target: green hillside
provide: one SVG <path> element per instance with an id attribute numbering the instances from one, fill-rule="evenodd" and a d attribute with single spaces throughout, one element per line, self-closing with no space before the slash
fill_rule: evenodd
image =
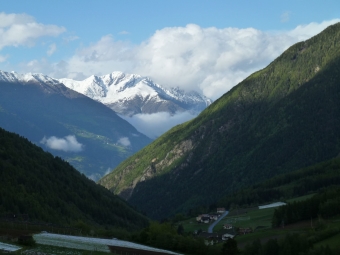
<path id="1" fill-rule="evenodd" d="M 226 195 L 279 174 L 285 173 L 333 158 L 340 153 L 340 85 L 340 24 L 335 24 L 309 40 L 293 45 L 267 67 L 251 75 L 214 103 L 193 120 L 182 125 L 177 126 L 121 164 L 110 174 L 100 180 L 101 184 L 127 200 L 154 218 L 161 218 L 188 210 L 196 205 L 211 204 Z"/>
<path id="2" fill-rule="evenodd" d="M 217 205 L 223 207 L 232 208 L 234 204 L 240 207 L 251 207 L 272 202 L 286 200 L 291 201 L 290 199 L 303 196 L 306 197 L 310 196 L 327 189 L 334 187 L 340 187 L 340 157 L 336 158 L 285 174 L 279 175 L 269 179 L 261 183 L 253 185 L 249 187 L 224 197 L 217 202 Z"/>
<path id="3" fill-rule="evenodd" d="M 281 254 L 279 251 L 289 242 L 289 247 L 299 254 L 322 254 L 322 248 L 334 252 L 325 254 L 338 254 L 340 247 L 338 243 L 340 230 L 339 212 L 340 206 L 340 159 L 339 157 L 309 167 L 271 178 L 263 182 L 229 195 L 220 200 L 213 208 L 225 206 L 229 209 L 229 214 L 220 221 L 214 228 L 214 232 L 221 234 L 228 232 L 236 235 L 238 228 L 252 228 L 253 232 L 245 235 L 238 235 L 234 238 L 243 254 Z M 185 231 L 191 231 L 206 227 L 201 224 L 193 224 L 197 215 L 208 212 L 211 207 L 192 209 L 192 218 L 176 223 L 182 224 Z M 287 205 L 274 208 L 259 209 L 258 205 L 264 205 L 280 201 L 286 202 Z M 265 251 L 272 242 L 276 242 L 277 246 L 269 253 Z M 227 230 L 223 229 L 223 224 L 233 224 L 234 230 Z M 298 242 L 292 243 L 289 237 L 293 234 Z M 301 252 L 298 243 L 306 243 Z M 292 254 L 291 250 L 286 250 L 283 254 Z"/>
<path id="4" fill-rule="evenodd" d="M 136 230 L 148 225 L 148 219 L 135 211 L 118 197 L 114 195 L 103 187 L 98 185 L 73 168 L 70 164 L 57 157 L 45 152 L 39 147 L 32 144 L 27 140 L 13 133 L 12 134 L 0 128 L 0 219 L 4 220 L 7 215 L 28 215 L 29 222 L 40 222 L 57 224 L 67 226 L 77 226 L 81 222 L 90 226 L 96 226 Z"/>

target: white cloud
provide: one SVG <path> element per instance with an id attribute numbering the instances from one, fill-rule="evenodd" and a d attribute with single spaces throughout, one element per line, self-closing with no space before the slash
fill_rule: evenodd
<path id="1" fill-rule="evenodd" d="M 33 17 L 25 14 L 7 14 L 3 12 L 0 15 L 0 50 L 7 46 L 18 46 L 22 45 L 26 46 L 30 46 L 34 45 L 35 40 L 41 37 L 46 36 L 57 36 L 66 31 L 65 28 L 54 25 L 46 25 L 36 22 Z"/>
<path id="2" fill-rule="evenodd" d="M 52 136 L 48 138 L 44 137 L 40 142 L 41 143 L 48 147 L 48 148 L 56 150 L 61 150 L 67 152 L 79 152 L 83 150 L 84 145 L 83 145 L 77 141 L 76 137 L 74 135 L 71 135 L 67 136 L 63 137 L 65 138 L 60 138 L 53 136 Z"/>
<path id="3" fill-rule="evenodd" d="M 340 21 L 340 19 L 318 23 L 314 23 L 298 26 L 294 30 L 265 32 L 251 28 L 242 29 L 234 28 L 219 29 L 214 27 L 204 28 L 194 24 L 190 24 L 184 27 L 171 27 L 158 30 L 150 38 L 139 45 L 133 45 L 125 42 L 117 41 L 110 35 L 103 36 L 100 40 L 86 47 L 79 48 L 73 56 L 66 60 L 62 69 L 55 64 L 41 65 L 40 72 L 48 74 L 56 78 L 74 78 L 82 79 L 91 75 L 101 75 L 116 71 L 120 71 L 148 76 L 161 85 L 167 87 L 179 86 L 181 89 L 188 90 L 194 89 L 215 100 L 249 75 L 267 65 L 293 44 L 299 41 L 305 40 L 317 34 L 330 25 Z"/>
<path id="4" fill-rule="evenodd" d="M 5 28 L 10 26 L 14 24 L 23 24 L 27 23 L 34 22 L 34 18 L 28 15 L 24 14 L 7 14 L 3 12 L 1 12 L 0 15 L 0 28 Z"/>
<path id="5" fill-rule="evenodd" d="M 176 113 L 175 115 L 171 115 L 166 112 L 158 112 L 160 113 L 146 114 L 137 114 L 131 117 L 121 116 L 123 118 L 131 124 L 140 132 L 144 134 L 153 139 L 158 137 L 167 131 L 171 128 L 179 124 L 183 123 L 196 117 L 196 115 L 193 115 L 187 112 Z"/>
<path id="6" fill-rule="evenodd" d="M 0 63 L 3 62 L 5 62 L 7 60 L 8 56 L 4 56 L 0 55 Z"/>
<path id="7" fill-rule="evenodd" d="M 319 33 L 327 27 L 338 22 L 340 22 L 340 19 L 333 19 L 335 20 L 326 21 L 319 23 L 315 23 L 315 22 L 303 25 L 300 25 L 298 26 L 294 29 L 290 31 L 287 31 L 287 36 L 298 39 L 297 40 L 297 41 L 301 41 L 311 37 Z"/>
<path id="8" fill-rule="evenodd" d="M 103 176 L 102 175 L 98 173 L 94 173 L 88 176 L 87 177 L 91 180 L 95 182 L 96 182 L 102 178 L 104 176 L 110 173 L 113 169 L 114 168 L 107 168 L 107 169 Z"/>
<path id="9" fill-rule="evenodd" d="M 291 12 L 289 11 L 287 11 L 281 14 L 281 22 L 284 23 L 288 22 L 290 20 Z"/>
<path id="10" fill-rule="evenodd" d="M 100 174 L 96 173 L 92 174 L 86 177 L 89 179 L 95 182 L 96 182 L 101 179 L 102 176 Z"/>
<path id="11" fill-rule="evenodd" d="M 108 168 L 104 174 L 104 176 L 105 176 L 111 172 L 113 170 L 110 168 Z"/>
<path id="12" fill-rule="evenodd" d="M 50 45 L 48 51 L 47 50 L 47 55 L 50 56 L 56 51 L 57 47 L 55 43 L 54 43 Z"/>
<path id="13" fill-rule="evenodd" d="M 80 38 L 78 36 L 72 35 L 71 36 L 65 37 L 63 38 L 64 42 L 68 43 L 72 41 L 78 40 Z"/>
<path id="14" fill-rule="evenodd" d="M 122 137 L 116 142 L 124 146 L 125 147 L 127 147 L 131 145 L 131 143 L 128 137 Z"/>

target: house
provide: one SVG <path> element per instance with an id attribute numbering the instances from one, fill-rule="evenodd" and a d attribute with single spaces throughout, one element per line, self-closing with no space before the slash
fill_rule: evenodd
<path id="1" fill-rule="evenodd" d="M 228 230 L 233 228 L 234 227 L 230 224 L 224 224 L 223 227 L 224 229 L 228 229 Z"/>
<path id="2" fill-rule="evenodd" d="M 196 217 L 196 221 L 200 222 L 204 222 L 202 220 L 203 218 L 207 219 L 205 218 L 210 218 L 209 214 L 204 214 L 200 215 Z"/>
<path id="3" fill-rule="evenodd" d="M 222 239 L 223 241 L 231 238 L 235 238 L 233 237 L 236 236 L 228 233 L 226 233 L 222 235 Z"/>
<path id="4" fill-rule="evenodd" d="M 217 220 L 218 219 L 220 215 L 218 214 L 210 214 L 209 217 L 210 215 L 210 220 Z"/>
<path id="5" fill-rule="evenodd" d="M 217 213 L 225 213 L 226 209 L 224 208 L 217 208 Z"/>
<path id="6" fill-rule="evenodd" d="M 213 220 L 217 221 L 216 220 L 222 215 L 215 213 L 211 214 L 205 214 L 199 215 L 196 217 L 196 221 L 199 222 L 204 223 L 208 223 Z"/>
<path id="7" fill-rule="evenodd" d="M 205 244 L 208 245 L 213 245 L 221 241 L 222 240 L 218 233 L 210 233 L 206 232 L 202 232 L 198 235 L 203 238 L 204 238 Z"/>
<path id="8" fill-rule="evenodd" d="M 209 223 L 210 221 L 210 216 L 204 216 L 202 217 L 201 218 L 201 222 L 204 223 Z"/>

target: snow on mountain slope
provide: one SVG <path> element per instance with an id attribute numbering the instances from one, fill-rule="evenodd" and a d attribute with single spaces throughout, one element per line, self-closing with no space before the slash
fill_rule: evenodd
<path id="1" fill-rule="evenodd" d="M 33 83 L 41 87 L 47 93 L 61 93 L 68 97 L 76 97 L 84 95 L 109 107 L 131 124 L 139 131 L 154 139 L 162 134 L 174 126 L 189 120 L 196 116 L 203 110 L 213 102 L 204 96 L 194 91 L 186 92 L 178 88 L 174 88 L 166 89 L 155 83 L 149 78 L 134 74 L 127 74 L 120 72 L 115 72 L 102 76 L 95 76 L 93 75 L 82 81 L 77 81 L 70 79 L 55 79 L 46 75 L 30 73 L 24 74 L 19 74 L 15 72 L 6 72 L 0 71 L 0 81 L 16 83 Z M 64 85 L 72 90 L 67 90 Z"/>
<path id="2" fill-rule="evenodd" d="M 120 114 L 127 116 L 132 116 L 136 114 L 143 113 L 150 114 L 160 112 L 168 112 L 175 115 L 176 112 L 193 111 L 193 113 L 198 113 L 211 104 L 211 100 L 198 93 L 193 91 L 189 92 L 185 92 L 178 88 L 166 89 L 155 83 L 149 78 L 134 74 L 127 74 L 120 72 L 115 72 L 102 76 L 92 76 L 82 81 L 77 81 L 70 79 L 59 79 L 59 81 L 68 87 L 106 105 Z"/>
<path id="3" fill-rule="evenodd" d="M 38 82 L 47 84 L 52 85 L 60 84 L 61 83 L 57 80 L 42 74 L 32 73 L 21 74 L 14 72 L 10 72 L 0 71 L 0 81 L 11 82 Z"/>
<path id="4" fill-rule="evenodd" d="M 106 173 L 108 169 L 112 169 L 128 157 L 150 143 L 151 139 L 136 130 L 136 128 L 120 117 L 114 112 L 104 105 L 82 94 L 68 88 L 57 80 L 42 74 L 22 74 L 0 71 L 0 127 L 8 131 L 16 133 L 22 136 L 56 156 L 63 158 L 80 171 L 92 179 L 97 180 Z"/>

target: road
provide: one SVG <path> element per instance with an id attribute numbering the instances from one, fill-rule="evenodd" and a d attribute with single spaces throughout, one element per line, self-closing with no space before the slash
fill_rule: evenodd
<path id="1" fill-rule="evenodd" d="M 219 224 L 220 220 L 222 220 L 227 214 L 228 216 L 229 211 L 227 211 L 224 213 L 215 221 L 208 227 L 208 233 L 213 233 L 213 229 L 218 222 Z"/>

